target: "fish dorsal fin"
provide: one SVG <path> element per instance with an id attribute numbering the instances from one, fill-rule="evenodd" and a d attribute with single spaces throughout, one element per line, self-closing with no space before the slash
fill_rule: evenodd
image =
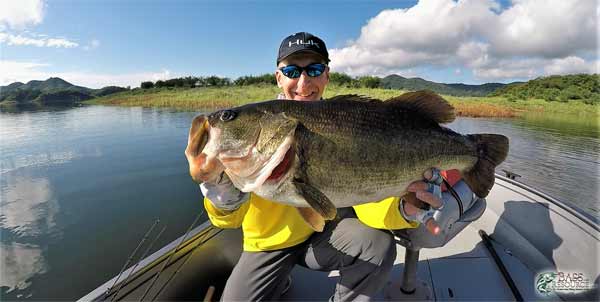
<path id="1" fill-rule="evenodd" d="M 335 96 L 326 100 L 327 101 L 345 101 L 364 102 L 381 102 L 381 100 L 376 99 L 361 95 L 353 94 L 349 94 L 345 95 L 341 95 Z"/>
<path id="2" fill-rule="evenodd" d="M 413 111 L 422 115 L 438 123 L 447 123 L 451 122 L 455 119 L 454 108 L 444 99 L 439 95 L 433 92 L 425 90 L 412 92 L 405 93 L 397 97 L 385 101 L 385 104 L 406 110 Z"/>

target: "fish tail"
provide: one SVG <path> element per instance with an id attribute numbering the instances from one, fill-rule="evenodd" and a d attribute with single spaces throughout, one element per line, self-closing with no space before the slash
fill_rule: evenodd
<path id="1" fill-rule="evenodd" d="M 476 195 L 483 198 L 487 196 L 494 184 L 495 176 L 495 167 L 505 160 L 507 156 L 509 148 L 509 141 L 506 136 L 495 134 L 475 134 L 466 136 L 476 144 L 478 159 L 475 165 L 462 173 L 465 181 Z"/>

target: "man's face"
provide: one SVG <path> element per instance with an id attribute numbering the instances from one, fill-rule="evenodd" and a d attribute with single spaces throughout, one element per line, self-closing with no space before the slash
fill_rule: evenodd
<path id="1" fill-rule="evenodd" d="M 289 65 L 296 65 L 300 67 L 305 67 L 314 63 L 322 63 L 322 59 L 317 55 L 312 54 L 303 54 L 293 55 L 280 62 L 275 75 L 277 80 L 278 86 L 282 89 L 285 96 L 288 99 L 300 101 L 313 101 L 320 100 L 324 92 L 326 86 L 329 82 L 329 66 L 319 77 L 311 77 L 307 75 L 306 71 L 303 71 L 300 77 L 295 79 L 286 77 L 279 69 L 280 68 Z"/>

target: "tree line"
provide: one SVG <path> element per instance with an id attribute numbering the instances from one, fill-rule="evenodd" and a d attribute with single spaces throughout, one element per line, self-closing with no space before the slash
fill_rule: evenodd
<path id="1" fill-rule="evenodd" d="M 502 96 L 506 97 L 510 100 L 522 99 L 523 100 L 535 98 L 550 101 L 567 102 L 571 100 L 580 100 L 589 104 L 600 104 L 600 75 L 596 74 L 577 74 L 573 75 L 551 76 L 539 78 L 523 83 L 512 84 L 497 90 L 491 96 Z"/>
<path id="2" fill-rule="evenodd" d="M 161 88 L 169 88 L 167 87 L 180 88 L 211 87 L 236 86 L 259 85 L 277 85 L 276 79 L 274 74 L 255 75 L 243 76 L 233 80 L 226 77 L 211 76 L 205 77 L 197 77 L 191 76 L 176 78 L 165 80 L 159 80 L 155 82 L 149 81 L 142 82 L 140 86 L 142 89 Z M 342 73 L 332 72 L 330 75 L 330 84 L 354 88 L 377 88 L 382 87 L 381 82 L 381 78 L 373 76 L 351 77 Z"/>

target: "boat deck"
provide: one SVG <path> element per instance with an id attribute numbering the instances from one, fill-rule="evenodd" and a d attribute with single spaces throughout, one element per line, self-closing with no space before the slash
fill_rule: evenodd
<path id="1" fill-rule="evenodd" d="M 576 223 L 573 219 L 573 211 L 557 201 L 549 202 L 532 193 L 529 189 L 516 186 L 505 178 L 497 178 L 496 184 L 487 199 L 487 208 L 481 218 L 467 226 L 454 238 L 443 247 L 431 249 L 427 248 L 421 249 L 416 277 L 431 289 L 431 296 L 405 296 L 399 291 L 404 267 L 405 248 L 397 244 L 397 257 L 390 279 L 378 296 L 382 300 L 412 300 L 426 298 L 430 300 L 516 300 L 509 286 L 478 233 L 480 229 L 490 234 L 494 248 L 525 301 L 532 300 L 561 300 L 555 293 L 544 296 L 540 295 L 535 288 L 536 274 L 546 271 L 560 271 L 583 272 L 593 282 L 597 283 L 598 269 L 599 236 L 597 223 Z M 292 286 L 283 299 L 288 300 L 324 300 L 331 296 L 339 275 L 337 271 L 329 273 L 314 272 L 302 267 L 296 267 L 293 272 Z"/>
<path id="2" fill-rule="evenodd" d="M 478 229 L 467 227 L 443 248 L 427 249 L 422 249 L 420 253 L 417 275 L 419 280 L 425 283 L 432 291 L 431 300 L 514 300 L 514 296 L 495 263 L 477 233 Z M 292 273 L 292 286 L 282 299 L 287 300 L 324 300 L 332 294 L 339 275 L 336 270 L 329 273 L 312 271 L 303 267 L 297 266 Z M 495 249 L 518 287 L 521 294 L 525 300 L 540 300 L 544 298 L 535 294 L 534 283 L 535 274 L 515 257 L 507 253 L 506 249 L 494 241 Z M 405 248 L 397 244 L 397 258 L 389 282 L 376 298 L 383 300 L 397 300 L 402 298 L 400 287 L 404 264 Z M 549 299 L 556 300 L 556 296 L 548 296 Z M 410 295 L 405 298 L 410 299 Z"/>

